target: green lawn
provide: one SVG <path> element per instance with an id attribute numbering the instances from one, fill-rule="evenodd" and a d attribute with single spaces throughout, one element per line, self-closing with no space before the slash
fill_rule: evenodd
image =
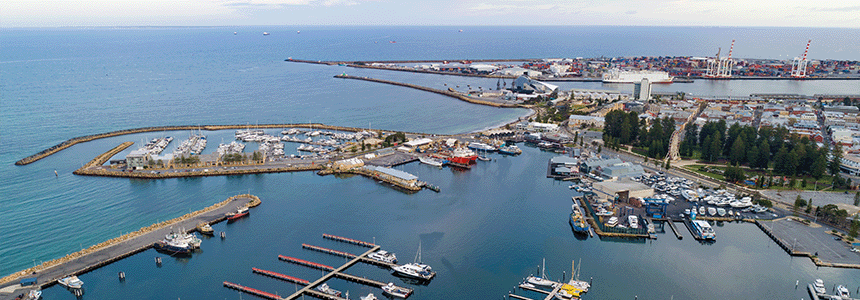
<path id="1" fill-rule="evenodd" d="M 799 176 L 795 178 L 795 187 L 778 185 L 769 187 L 768 189 L 781 190 L 823 190 L 829 188 L 832 181 L 832 177 L 827 176 L 817 179 L 807 176 Z M 708 167 L 714 169 L 724 170 L 728 167 L 721 165 L 689 165 L 683 167 L 691 171 L 707 176 L 720 180 L 726 180 L 723 175 L 702 170 L 703 167 Z M 767 176 L 767 173 L 761 170 L 755 170 L 745 167 L 741 167 L 742 170 L 747 178 L 763 175 Z M 808 182 L 806 188 L 802 187 L 802 182 L 803 178 L 806 178 Z M 845 191 L 845 189 L 835 189 L 831 191 Z"/>

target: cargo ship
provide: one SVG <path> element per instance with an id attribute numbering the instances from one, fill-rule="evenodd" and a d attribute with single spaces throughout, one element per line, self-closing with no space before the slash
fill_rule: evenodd
<path id="1" fill-rule="evenodd" d="M 668 72 L 660 71 L 640 70 L 642 71 L 624 71 L 617 69 L 611 69 L 603 73 L 602 82 L 607 83 L 637 83 L 646 78 L 648 79 L 650 83 L 672 83 L 675 78 L 670 76 Z"/>

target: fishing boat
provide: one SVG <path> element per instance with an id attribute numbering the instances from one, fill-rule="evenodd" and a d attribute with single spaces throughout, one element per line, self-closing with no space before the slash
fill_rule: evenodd
<path id="1" fill-rule="evenodd" d="M 154 243 L 154 247 L 157 251 L 168 254 L 173 255 L 190 255 L 193 250 L 192 246 L 186 242 L 169 240 L 163 240 Z"/>
<path id="2" fill-rule="evenodd" d="M 78 289 L 82 288 L 83 282 L 78 277 L 73 275 L 74 276 L 70 276 L 60 279 L 57 280 L 57 283 L 64 287 L 74 289 Z"/>
<path id="3" fill-rule="evenodd" d="M 442 162 L 430 157 L 422 157 L 424 156 L 418 158 L 421 163 L 427 164 L 433 166 L 440 167 L 444 166 Z"/>
<path id="4" fill-rule="evenodd" d="M 379 250 L 379 251 L 372 253 L 368 255 L 368 258 L 383 262 L 390 263 L 397 263 L 397 259 L 395 254 L 393 253 L 388 252 L 384 250 Z"/>
<path id="5" fill-rule="evenodd" d="M 248 215 L 250 210 L 246 207 L 237 207 L 237 211 L 235 212 L 228 213 L 226 214 L 228 221 L 228 222 L 237 220 L 238 219 Z"/>
<path id="6" fill-rule="evenodd" d="M 436 274 L 429 265 L 421 263 L 421 244 L 419 241 L 419 245 L 417 253 L 413 263 L 395 266 L 391 268 L 394 275 L 403 277 L 416 279 L 421 280 L 430 280 L 434 278 Z"/>
<path id="7" fill-rule="evenodd" d="M 184 229 L 177 232 L 172 231 L 166 235 L 164 240 L 166 241 L 180 243 L 185 243 L 189 245 L 193 249 L 199 249 L 202 242 L 196 235 L 188 233 L 187 234 Z"/>
<path id="8" fill-rule="evenodd" d="M 573 204 L 569 222 L 572 227 L 574 232 L 582 234 L 587 234 L 590 228 L 588 224 L 583 217 L 582 213 L 578 205 Z"/>
<path id="9" fill-rule="evenodd" d="M 331 288 L 325 283 L 322 284 L 316 288 L 316 290 L 326 294 L 331 295 L 336 297 L 340 297 L 342 293 L 339 291 Z"/>
<path id="10" fill-rule="evenodd" d="M 393 283 L 389 282 L 388 284 L 381 287 L 384 293 L 390 295 L 394 297 L 403 298 L 407 298 L 411 293 L 411 291 L 406 289 L 400 288 L 394 285 Z M 375 296 L 374 298 L 371 299 L 375 299 Z"/>
<path id="11" fill-rule="evenodd" d="M 197 230 L 202 234 L 209 235 L 214 235 L 214 229 L 207 223 L 202 223 L 197 226 Z"/>
<path id="12" fill-rule="evenodd" d="M 522 153 L 522 150 L 520 149 L 515 145 L 509 145 L 511 146 L 506 146 L 499 148 L 498 152 L 501 154 L 510 155 L 518 155 Z"/>
<path id="13" fill-rule="evenodd" d="M 460 164 L 467 165 L 473 162 L 477 159 L 478 155 L 475 154 L 475 152 L 465 148 L 456 148 L 452 153 L 451 157 L 448 159 L 452 162 Z"/>
<path id="14" fill-rule="evenodd" d="M 694 220 L 689 223 L 693 229 L 694 233 L 697 235 L 699 239 L 711 240 L 715 240 L 715 233 L 713 229 L 708 222 L 701 220 Z"/>

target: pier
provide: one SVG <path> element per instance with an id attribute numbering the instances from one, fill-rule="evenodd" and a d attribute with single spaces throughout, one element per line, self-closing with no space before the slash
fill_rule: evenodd
<path id="1" fill-rule="evenodd" d="M 162 239 L 175 228 L 190 228 L 189 232 L 194 230 L 199 223 L 207 223 L 211 224 L 223 221 L 227 212 L 235 211 L 236 206 L 247 205 L 260 199 L 255 196 L 246 194 L 234 196 L 205 208 L 167 221 L 163 221 L 117 237 L 63 257 L 43 263 L 38 266 L 17 272 L 0 279 L 0 287 L 7 287 L 13 285 L 22 278 L 29 277 L 38 277 L 38 288 L 44 289 L 55 284 L 57 279 L 72 275 L 80 275 L 130 256 L 150 249 L 155 242 Z"/>
<path id="2" fill-rule="evenodd" d="M 311 283 L 306 280 L 286 275 L 278 273 L 272 271 L 264 270 L 256 268 L 252 268 L 252 272 L 258 274 L 264 275 L 270 277 L 286 281 L 296 284 L 303 285 L 307 285 Z"/>
<path id="3" fill-rule="evenodd" d="M 526 290 L 548 295 L 543 299 L 545 300 L 549 300 L 555 298 L 560 290 L 562 286 L 562 284 L 560 283 L 556 283 L 555 286 L 552 291 L 548 291 L 523 285 L 519 285 L 519 288 Z"/>
<path id="4" fill-rule="evenodd" d="M 674 222 L 670 217 L 667 217 L 665 221 L 667 222 L 672 231 L 675 235 L 678 240 L 683 239 L 683 237 L 677 229 L 675 225 L 674 224 L 675 220 Z"/>
<path id="5" fill-rule="evenodd" d="M 320 252 L 334 255 L 349 258 L 355 258 L 359 256 L 353 254 L 341 251 L 306 244 L 302 244 L 303 248 Z M 361 261 L 368 264 L 384 267 L 390 268 L 397 265 L 396 264 L 385 262 L 363 257 Z"/>
<path id="6" fill-rule="evenodd" d="M 269 299 L 277 300 L 282 299 L 277 295 L 256 289 L 225 281 L 222 284 L 226 287 L 237 290 L 257 296 Z"/>
<path id="7" fill-rule="evenodd" d="M 316 269 L 328 271 L 334 271 L 336 268 L 329 266 L 296 258 L 291 257 L 282 255 L 277 256 L 280 260 L 300 265 Z"/>
<path id="8" fill-rule="evenodd" d="M 366 247 L 371 248 L 376 247 L 377 245 L 370 243 L 358 240 L 342 237 L 329 234 L 322 234 L 323 238 L 338 241 L 352 244 Z"/>

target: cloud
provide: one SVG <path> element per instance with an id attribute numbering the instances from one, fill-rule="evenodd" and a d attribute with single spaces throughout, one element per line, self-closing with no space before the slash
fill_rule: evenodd
<path id="1" fill-rule="evenodd" d="M 847 6 L 845 7 L 814 7 L 809 9 L 813 11 L 830 12 L 847 12 L 860 11 L 860 6 Z"/>
<path id="2" fill-rule="evenodd" d="M 624 13 L 629 14 L 635 14 L 638 12 L 634 10 L 629 10 Z"/>
<path id="3" fill-rule="evenodd" d="M 228 0 L 220 2 L 222 6 L 233 7 L 271 8 L 279 8 L 287 6 L 324 6 L 328 7 L 335 6 L 351 6 L 360 4 L 361 1 L 357 0 Z"/>

